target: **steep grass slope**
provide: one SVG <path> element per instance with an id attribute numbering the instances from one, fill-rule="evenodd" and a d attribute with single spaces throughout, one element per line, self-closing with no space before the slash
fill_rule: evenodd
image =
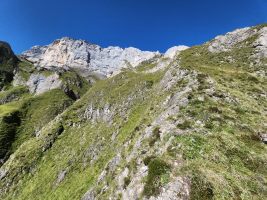
<path id="1" fill-rule="evenodd" d="M 61 113 L 77 99 L 87 91 L 90 85 L 86 80 L 73 71 L 57 71 L 38 69 L 29 62 L 25 60 L 19 60 L 12 52 L 8 44 L 4 43 L 7 52 L 5 54 L 1 54 L 1 70 L 10 71 L 10 80 L 2 82 L 3 86 L 2 90 L 0 92 L 0 163 L 1 166 L 8 158 L 22 143 L 37 135 L 41 128 L 54 119 L 57 115 Z M 34 91 L 30 91 L 33 86 L 37 88 L 39 83 L 43 81 L 42 77 L 49 77 L 58 73 L 58 80 L 51 80 L 54 81 L 61 81 L 62 84 L 57 88 L 45 88 L 41 94 L 37 95 Z M 39 76 L 42 78 L 30 82 L 29 80 L 34 76 Z M 1 75 L 6 76 L 6 72 L 0 71 Z M 10 56 L 9 60 L 4 58 L 3 56 Z M 12 59 L 17 61 L 13 63 Z M 11 66 L 10 62 L 15 64 Z"/>

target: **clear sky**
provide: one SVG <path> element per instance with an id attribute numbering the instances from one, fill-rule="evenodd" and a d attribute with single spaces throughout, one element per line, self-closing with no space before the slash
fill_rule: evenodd
<path id="1" fill-rule="evenodd" d="M 190 46 L 202 43 L 216 36 L 237 28 L 254 25 L 267 22 L 267 0 L 0 0 L 0 39 L 9 42 L 17 54 L 35 45 L 42 45 L 51 43 L 55 39 L 67 36 L 79 39 L 84 39 L 90 42 L 98 44 L 104 47 L 112 45 L 124 47 L 133 46 L 145 50 L 158 50 L 162 52 L 172 46 L 182 44 Z"/>

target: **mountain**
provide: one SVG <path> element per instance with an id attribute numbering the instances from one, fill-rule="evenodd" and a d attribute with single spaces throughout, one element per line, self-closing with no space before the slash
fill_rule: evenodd
<path id="1" fill-rule="evenodd" d="M 124 49 L 117 47 L 102 48 L 84 41 L 67 38 L 60 39 L 47 46 L 36 46 L 16 57 L 7 43 L 0 43 L 0 67 L 1 77 L 13 77 L 1 79 L 2 87 L 0 95 L 0 199 L 79 199 L 83 200 L 104 199 L 147 199 L 151 200 L 170 199 L 265 199 L 267 195 L 267 119 L 266 114 L 267 82 L 266 78 L 267 56 L 267 24 L 239 29 L 216 38 L 201 45 L 191 47 L 181 46 L 172 47 L 164 54 L 157 52 L 146 52 L 133 48 Z"/>
<path id="2" fill-rule="evenodd" d="M 44 68 L 49 68 L 54 66 L 63 68 L 65 67 L 75 69 L 81 72 L 80 74 L 83 76 L 88 76 L 91 74 L 98 74 L 102 77 L 110 76 L 119 73 L 121 69 L 131 67 L 129 66 L 135 67 L 142 62 L 153 58 L 156 56 L 160 56 L 160 52 L 154 52 L 142 51 L 138 49 L 132 47 L 123 49 L 119 47 L 113 47 L 101 48 L 100 46 L 92 44 L 82 40 L 76 40 L 66 37 L 55 41 L 51 44 L 47 46 L 35 46 L 31 49 L 23 53 L 22 52 L 22 57 L 32 62 L 37 66 Z"/>

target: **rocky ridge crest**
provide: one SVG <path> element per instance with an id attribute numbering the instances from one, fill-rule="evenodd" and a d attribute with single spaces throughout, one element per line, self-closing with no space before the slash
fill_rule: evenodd
<path id="1" fill-rule="evenodd" d="M 108 77 L 116 74 L 122 70 L 120 69 L 131 67 L 135 67 L 142 62 L 153 58 L 162 55 L 158 52 L 142 51 L 136 48 L 130 47 L 125 49 L 118 47 L 112 47 L 102 48 L 98 45 L 92 44 L 87 42 L 83 40 L 77 40 L 67 37 L 62 38 L 54 41 L 53 43 L 46 46 L 33 46 L 30 50 L 23 52 L 21 56 L 26 59 L 32 62 L 37 66 L 43 68 L 59 67 L 76 69 L 80 74 L 84 76 L 88 76 L 92 74 Z"/>

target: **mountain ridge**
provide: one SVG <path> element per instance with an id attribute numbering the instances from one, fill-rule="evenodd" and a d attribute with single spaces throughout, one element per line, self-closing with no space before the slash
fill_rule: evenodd
<path id="1" fill-rule="evenodd" d="M 146 60 L 151 59 L 156 56 L 161 54 L 157 52 L 142 51 L 138 49 L 132 47 L 126 48 L 121 48 L 117 46 L 112 46 L 105 48 L 101 48 L 100 46 L 86 42 L 85 40 L 76 40 L 68 37 L 64 37 L 56 40 L 49 45 L 45 46 L 36 46 L 31 49 L 27 51 L 22 53 L 21 56 L 26 59 L 31 61 L 37 65 L 43 67 L 49 67 L 54 65 L 60 67 L 68 66 L 69 67 L 75 68 L 78 66 L 87 69 L 92 68 L 92 71 L 103 74 L 104 76 L 108 76 L 114 72 L 119 71 L 123 67 L 127 67 L 127 64 L 130 64 L 131 66 L 135 66 Z M 57 55 L 57 58 L 53 57 L 53 55 Z M 65 55 L 61 54 L 65 51 Z"/>

